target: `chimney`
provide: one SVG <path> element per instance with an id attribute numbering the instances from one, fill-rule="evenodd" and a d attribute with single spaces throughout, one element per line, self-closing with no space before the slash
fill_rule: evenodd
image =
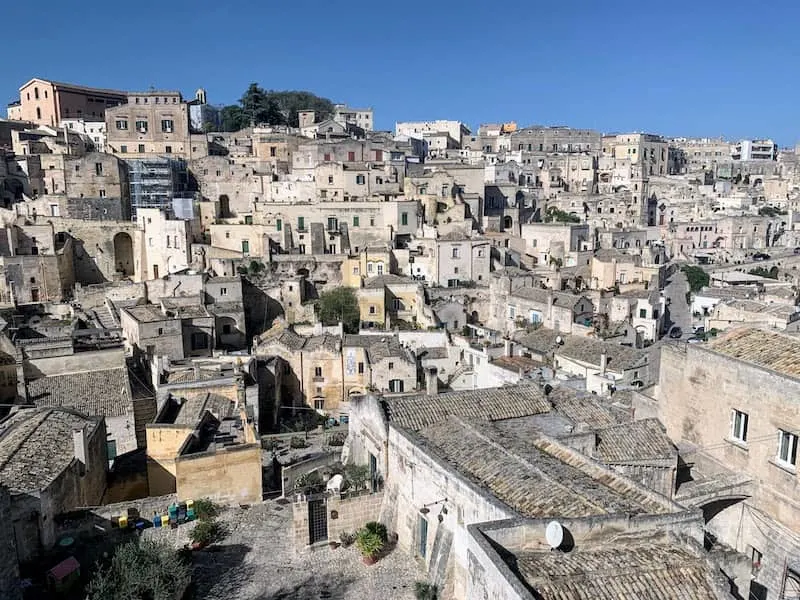
<path id="1" fill-rule="evenodd" d="M 504 339 L 504 356 L 509 357 L 513 356 L 514 352 L 514 343 L 509 339 Z"/>
<path id="2" fill-rule="evenodd" d="M 605 375 L 607 366 L 607 355 L 603 352 L 600 357 L 600 376 Z"/>
<path id="3" fill-rule="evenodd" d="M 438 395 L 438 381 L 437 370 L 435 367 L 431 367 L 425 370 L 426 382 L 426 394 L 429 396 L 433 396 Z"/>
<path id="4" fill-rule="evenodd" d="M 88 438 L 85 426 L 80 428 L 73 430 L 73 436 L 74 456 L 82 464 L 82 469 L 86 469 L 88 465 Z"/>

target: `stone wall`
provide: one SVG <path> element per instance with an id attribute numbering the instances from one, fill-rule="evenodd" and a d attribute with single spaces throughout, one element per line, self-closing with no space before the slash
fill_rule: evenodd
<path id="1" fill-rule="evenodd" d="M 262 501 L 262 478 L 261 449 L 260 444 L 245 444 L 223 448 L 219 448 L 215 451 L 196 454 L 185 455 L 176 460 L 176 488 L 179 498 L 200 498 L 207 497 L 215 501 L 227 503 L 253 503 Z"/>
<path id="2" fill-rule="evenodd" d="M 339 541 L 340 534 L 344 532 L 355 533 L 368 522 L 379 520 L 382 505 L 384 498 L 382 493 L 372 493 L 353 497 L 341 496 L 337 494 L 319 495 L 325 500 L 327 516 L 328 536 L 329 541 Z M 293 503 L 293 532 L 296 551 L 301 551 L 310 544 L 309 519 L 309 512 L 307 499 Z"/>
<path id="3" fill-rule="evenodd" d="M 0 598 L 11 600 L 18 600 L 22 598 L 19 582 L 19 573 L 14 535 L 11 517 L 11 509 L 10 496 L 5 488 L 0 487 L 0 555 L 3 559 L 0 563 Z"/>
<path id="4" fill-rule="evenodd" d="M 800 551 L 800 536 L 793 532 L 800 531 L 800 490 L 795 470 L 780 465 L 776 460 L 779 429 L 795 432 L 800 430 L 800 413 L 797 400 L 800 396 L 800 381 L 761 367 L 713 352 L 700 345 L 663 347 L 656 401 L 660 418 L 672 440 L 703 449 L 701 455 L 690 453 L 683 458 L 689 463 L 697 463 L 705 454 L 735 472 L 752 477 L 753 496 L 737 504 L 733 498 L 720 497 L 720 505 L 710 512 L 707 528 L 722 542 L 751 556 L 753 548 L 763 554 L 756 582 L 767 587 L 773 596 L 781 589 L 784 566 L 800 570 L 800 564 L 795 564 Z M 731 422 L 733 409 L 749 414 L 747 444 L 731 441 Z"/>

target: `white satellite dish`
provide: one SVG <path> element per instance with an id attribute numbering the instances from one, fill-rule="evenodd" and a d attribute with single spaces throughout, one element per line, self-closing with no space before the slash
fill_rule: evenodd
<path id="1" fill-rule="evenodd" d="M 560 335 L 556 337 L 556 344 L 561 345 L 563 344 L 563 339 Z"/>
<path id="2" fill-rule="evenodd" d="M 564 531 L 562 525 L 557 521 L 552 521 L 547 525 L 545 534 L 546 540 L 552 549 L 558 549 L 564 541 Z"/>

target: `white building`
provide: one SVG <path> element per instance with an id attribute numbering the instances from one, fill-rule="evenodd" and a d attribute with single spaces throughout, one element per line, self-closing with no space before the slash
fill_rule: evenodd
<path id="1" fill-rule="evenodd" d="M 351 108 L 344 104 L 335 104 L 334 111 L 333 120 L 338 123 L 344 126 L 351 124 L 361 128 L 366 131 L 370 131 L 374 130 L 374 112 L 372 108 Z"/>
<path id="2" fill-rule="evenodd" d="M 84 119 L 63 119 L 61 123 L 71 131 L 89 136 L 97 152 L 105 152 L 106 144 L 106 125 L 105 121 L 88 121 Z"/>
<path id="3" fill-rule="evenodd" d="M 396 122 L 395 129 L 395 134 L 420 139 L 428 139 L 436 134 L 446 133 L 451 138 L 460 144 L 463 136 L 469 136 L 470 130 L 462 122 L 450 120 L 436 120 L 432 121 L 408 122 Z"/>
<path id="4" fill-rule="evenodd" d="M 742 140 L 738 142 L 732 147 L 731 156 L 734 160 L 740 160 L 744 161 L 753 160 L 777 160 L 778 150 L 777 144 L 770 139 L 764 140 Z"/>

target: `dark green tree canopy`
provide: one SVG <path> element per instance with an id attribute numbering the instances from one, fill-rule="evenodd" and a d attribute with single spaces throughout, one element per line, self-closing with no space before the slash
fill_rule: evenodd
<path id="1" fill-rule="evenodd" d="M 225 106 L 222 110 L 222 127 L 224 131 L 235 131 L 253 125 L 265 124 L 274 125 L 288 125 L 294 127 L 299 126 L 298 112 L 304 110 L 314 110 L 318 121 L 323 120 L 333 115 L 334 106 L 330 99 L 319 97 L 309 91 L 285 91 L 265 90 L 256 83 L 252 83 L 245 92 L 237 105 Z"/>
<path id="2" fill-rule="evenodd" d="M 316 305 L 318 316 L 323 325 L 330 326 L 342 322 L 346 333 L 357 333 L 359 329 L 360 315 L 357 298 L 352 288 L 340 287 L 321 294 Z"/>

